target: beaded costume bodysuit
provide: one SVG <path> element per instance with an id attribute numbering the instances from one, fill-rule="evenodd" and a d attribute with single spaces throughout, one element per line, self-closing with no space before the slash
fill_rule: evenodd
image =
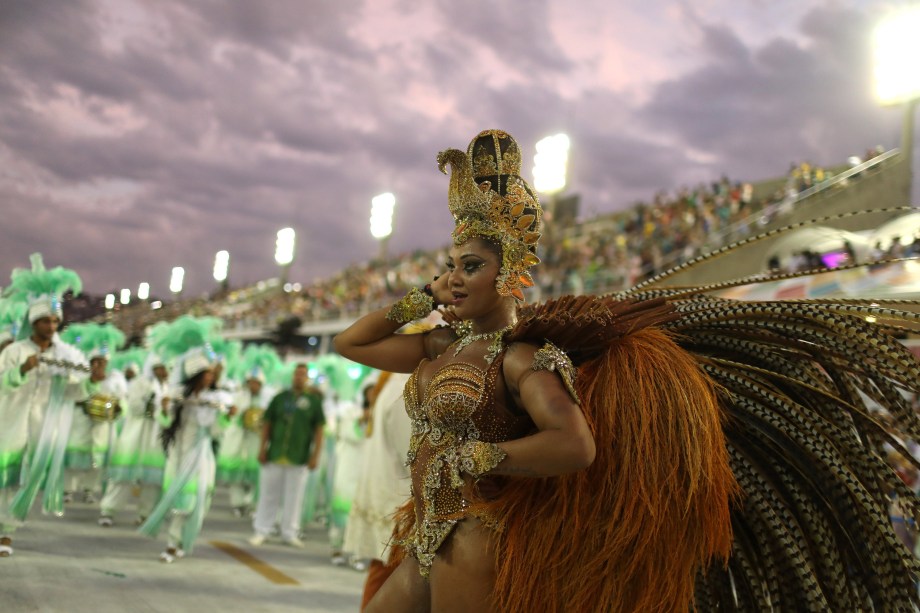
<path id="1" fill-rule="evenodd" d="M 520 438 L 532 430 L 535 426 L 527 414 L 514 415 L 508 410 L 493 404 L 497 378 L 502 366 L 504 354 L 503 350 L 485 369 L 464 361 L 450 362 L 438 369 L 423 390 L 419 390 L 419 372 L 429 360 L 422 360 L 407 382 L 404 394 L 406 409 L 413 425 L 407 461 L 412 476 L 412 498 L 415 509 L 415 526 L 402 544 L 419 563 L 421 573 L 427 576 L 437 550 L 449 535 L 459 520 L 469 516 L 469 501 L 473 491 L 473 480 L 469 475 L 460 473 L 464 458 L 459 446 L 468 441 L 499 442 Z"/>

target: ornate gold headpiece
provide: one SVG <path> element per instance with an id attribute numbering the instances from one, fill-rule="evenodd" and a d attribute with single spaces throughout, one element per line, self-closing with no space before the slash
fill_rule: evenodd
<path id="1" fill-rule="evenodd" d="M 535 253 L 540 234 L 542 211 L 536 194 L 523 178 L 519 176 L 521 165 L 521 151 L 514 138 L 502 130 L 484 130 L 473 139 L 465 153 L 455 148 L 440 152 L 437 159 L 440 170 L 446 174 L 445 165 L 451 165 L 448 205 L 456 224 L 452 237 L 457 246 L 474 237 L 483 237 L 501 244 L 502 252 L 502 266 L 495 284 L 500 295 L 511 295 L 520 300 L 525 300 L 521 288 L 533 286 L 534 282 L 528 268 L 541 262 Z"/>

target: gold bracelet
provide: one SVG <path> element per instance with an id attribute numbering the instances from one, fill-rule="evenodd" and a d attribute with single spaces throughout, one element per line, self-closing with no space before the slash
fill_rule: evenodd
<path id="1" fill-rule="evenodd" d="M 433 298 L 417 288 L 411 288 L 403 298 L 396 302 L 386 314 L 386 319 L 400 323 L 407 323 L 425 317 L 431 313 L 434 308 Z"/>
<path id="2" fill-rule="evenodd" d="M 462 471 L 474 477 L 479 477 L 495 468 L 499 463 L 507 457 L 507 453 L 496 444 L 479 441 L 469 441 L 459 446 L 459 466 Z"/>

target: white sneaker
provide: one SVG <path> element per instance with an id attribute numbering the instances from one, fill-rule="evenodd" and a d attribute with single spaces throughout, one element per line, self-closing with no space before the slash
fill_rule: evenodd
<path id="1" fill-rule="evenodd" d="M 14 551 L 12 545 L 12 539 L 8 537 L 2 537 L 0 540 L 0 558 L 11 557 Z"/>
<path id="2" fill-rule="evenodd" d="M 159 554 L 159 560 L 164 563 L 171 564 L 176 560 L 176 556 L 177 550 L 172 548 L 168 548 Z"/>
<path id="3" fill-rule="evenodd" d="M 348 563 L 348 559 L 343 554 L 339 553 L 334 553 L 331 557 L 331 563 L 335 566 L 346 566 Z"/>
<path id="4" fill-rule="evenodd" d="M 176 549 L 175 554 L 176 559 L 181 559 L 185 557 L 186 553 L 184 549 L 180 547 Z"/>
<path id="5" fill-rule="evenodd" d="M 114 523 L 112 516 L 103 515 L 98 518 L 98 525 L 102 527 L 113 527 Z"/>
<path id="6" fill-rule="evenodd" d="M 282 541 L 287 545 L 295 548 L 302 549 L 306 546 L 303 541 L 296 537 L 292 537 L 292 538 Z"/>
<path id="7" fill-rule="evenodd" d="M 263 545 L 266 539 L 264 535 L 256 533 L 248 539 L 248 543 L 254 547 L 258 547 Z"/>

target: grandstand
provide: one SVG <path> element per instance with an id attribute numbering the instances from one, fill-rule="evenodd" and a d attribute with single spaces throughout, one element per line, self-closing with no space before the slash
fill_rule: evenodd
<path id="1" fill-rule="evenodd" d="M 613 293 L 704 253 L 755 234 L 810 219 L 862 210 L 905 206 L 909 192 L 911 170 L 898 149 L 872 152 L 870 159 L 825 170 L 803 164 L 794 166 L 788 175 L 752 184 L 721 179 L 708 186 L 681 190 L 672 196 L 660 193 L 648 204 L 639 204 L 628 210 L 592 218 L 553 233 L 541 246 L 542 261 L 530 299 L 539 300 L 567 293 Z M 298 285 L 282 287 L 278 278 L 200 299 L 175 301 L 154 309 L 142 302 L 104 315 L 139 342 L 147 325 L 186 313 L 217 316 L 223 319 L 225 336 L 244 341 L 267 341 L 291 346 L 299 353 L 328 353 L 332 337 L 365 312 L 393 302 L 409 288 L 427 283 L 447 256 L 445 248 L 350 265 L 332 277 L 302 288 Z M 702 284 L 759 273 L 775 264 L 788 264 L 796 252 L 820 244 L 824 250 L 817 257 L 852 249 L 850 256 L 831 260 L 841 263 L 870 257 L 871 229 L 901 215 L 903 211 L 847 218 L 747 247 L 731 258 L 729 271 L 721 260 L 694 268 L 668 281 L 680 285 Z M 815 231 L 821 234 L 823 242 L 815 242 Z M 891 235 L 899 224 L 887 228 Z"/>

